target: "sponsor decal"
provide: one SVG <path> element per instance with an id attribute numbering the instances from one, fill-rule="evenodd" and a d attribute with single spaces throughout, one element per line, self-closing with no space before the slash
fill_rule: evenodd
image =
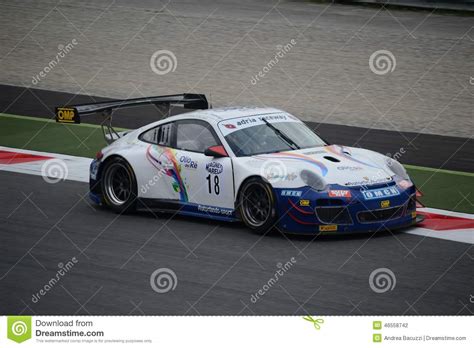
<path id="1" fill-rule="evenodd" d="M 351 198 L 351 194 L 350 190 L 330 190 L 329 192 L 329 196 L 331 197 L 346 198 Z"/>
<path id="2" fill-rule="evenodd" d="M 376 184 L 381 183 L 385 183 L 391 181 L 391 178 L 389 177 L 385 178 L 381 178 L 373 180 L 371 180 L 367 177 L 363 177 L 364 181 L 360 181 L 350 182 L 345 183 L 346 186 L 360 186 Z"/>
<path id="3" fill-rule="evenodd" d="M 221 163 L 217 162 L 210 162 L 206 164 L 206 169 L 209 173 L 214 174 L 219 174 L 223 172 L 223 166 Z"/>
<path id="4" fill-rule="evenodd" d="M 188 156 L 184 156 L 184 155 L 180 157 L 180 163 L 182 163 L 183 164 L 185 168 L 192 169 L 197 169 L 198 165 L 197 161 L 192 160 L 192 158 Z"/>
<path id="5" fill-rule="evenodd" d="M 256 123 L 258 122 L 256 118 L 244 118 L 237 122 L 237 126 L 247 125 L 249 124 Z"/>
<path id="6" fill-rule="evenodd" d="M 324 232 L 330 232 L 337 231 L 338 227 L 338 225 L 320 225 L 319 227 L 319 231 Z"/>
<path id="7" fill-rule="evenodd" d="M 208 213 L 221 214 L 219 215 L 231 216 L 234 210 L 230 209 L 217 207 L 204 205 L 198 205 L 198 211 Z"/>
<path id="8" fill-rule="evenodd" d="M 383 200 L 385 201 L 381 201 L 381 208 L 386 208 L 390 207 L 390 201 L 388 200 Z"/>
<path id="9" fill-rule="evenodd" d="M 376 189 L 361 191 L 363 195 L 365 200 L 368 200 L 377 199 L 396 196 L 400 194 L 400 193 L 397 187 L 393 186 L 393 187 L 386 188 Z"/>
<path id="10" fill-rule="evenodd" d="M 310 201 L 305 199 L 299 201 L 300 206 L 310 206 Z"/>
<path id="11" fill-rule="evenodd" d="M 363 170 L 363 168 L 359 166 L 338 166 L 337 169 L 343 171 L 345 170 L 350 171 L 356 171 Z M 364 178 L 366 178 L 365 176 Z"/>
<path id="12" fill-rule="evenodd" d="M 411 216 L 414 220 L 417 216 L 417 215 L 416 211 L 415 211 L 411 213 Z"/>
<path id="13" fill-rule="evenodd" d="M 56 111 L 56 118 L 58 122 L 63 123 L 76 123 L 75 113 L 73 108 L 57 108 Z"/>
<path id="14" fill-rule="evenodd" d="M 319 154 L 326 153 L 325 151 L 317 150 L 318 151 L 314 151 L 304 152 L 303 155 L 314 155 Z"/>
<path id="15" fill-rule="evenodd" d="M 282 196 L 295 197 L 300 197 L 302 195 L 302 191 L 292 190 L 282 190 L 281 193 Z"/>
<path id="16" fill-rule="evenodd" d="M 267 180 L 272 181 L 278 181 L 280 180 L 291 181 L 295 180 L 298 176 L 296 173 L 280 174 L 276 173 L 271 173 L 266 176 L 266 178 Z"/>
<path id="17" fill-rule="evenodd" d="M 229 129 L 236 129 L 237 127 L 235 125 L 231 124 L 224 124 L 224 128 L 225 127 Z"/>

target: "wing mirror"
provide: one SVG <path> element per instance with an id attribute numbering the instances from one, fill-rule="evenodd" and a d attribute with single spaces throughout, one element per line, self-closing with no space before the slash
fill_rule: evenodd
<path id="1" fill-rule="evenodd" d="M 209 156 L 220 158 L 223 157 L 228 157 L 228 155 L 225 149 L 222 145 L 218 145 L 220 146 L 212 146 L 206 149 L 204 153 L 204 155 Z"/>

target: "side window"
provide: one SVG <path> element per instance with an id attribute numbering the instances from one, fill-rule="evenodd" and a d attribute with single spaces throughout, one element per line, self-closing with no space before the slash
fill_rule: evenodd
<path id="1" fill-rule="evenodd" d="M 216 145 L 221 145 L 210 125 L 203 121 L 182 120 L 176 122 L 177 129 L 176 142 L 176 147 L 179 149 L 203 153 L 208 147 Z"/>
<path id="2" fill-rule="evenodd" d="M 172 123 L 168 123 L 151 129 L 145 132 L 140 135 L 140 140 L 151 143 L 163 146 L 171 146 L 172 128 Z"/>

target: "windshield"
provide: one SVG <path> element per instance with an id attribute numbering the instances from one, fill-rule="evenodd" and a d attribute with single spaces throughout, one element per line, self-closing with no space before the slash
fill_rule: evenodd
<path id="1" fill-rule="evenodd" d="M 273 123 L 265 123 L 237 130 L 225 136 L 226 140 L 237 157 L 277 152 L 316 147 L 326 145 L 324 141 L 308 128 L 305 124 L 298 122 L 277 122 Z"/>

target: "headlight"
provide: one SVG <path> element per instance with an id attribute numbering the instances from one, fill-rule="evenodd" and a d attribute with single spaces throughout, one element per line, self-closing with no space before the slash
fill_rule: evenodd
<path id="1" fill-rule="evenodd" d="M 307 185 L 316 190 L 321 191 L 325 189 L 327 185 L 323 178 L 322 178 L 318 175 L 308 170 L 303 170 L 300 172 L 300 176 L 303 181 Z"/>
<path id="2" fill-rule="evenodd" d="M 388 157 L 387 156 L 386 161 L 387 167 L 397 175 L 403 179 L 409 179 L 409 177 L 404 167 L 397 161 Z"/>

